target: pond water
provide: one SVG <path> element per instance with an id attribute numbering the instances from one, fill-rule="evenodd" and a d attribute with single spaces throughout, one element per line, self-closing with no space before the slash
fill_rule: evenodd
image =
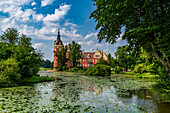
<path id="1" fill-rule="evenodd" d="M 99 113 L 108 112 L 115 112 L 115 113 L 119 112 L 121 113 L 130 112 L 140 113 L 145 112 L 152 113 L 170 113 L 170 104 L 163 104 L 159 103 L 160 99 L 160 94 L 151 87 L 154 83 L 154 81 L 146 79 L 134 79 L 125 77 L 115 76 L 114 75 L 110 78 L 96 77 L 91 77 L 73 73 L 54 73 L 40 72 L 40 76 L 55 76 L 55 81 L 51 82 L 38 83 L 31 86 L 23 86 L 8 88 L 0 88 L 0 113 L 7 112 L 22 112 L 20 113 L 27 112 L 45 112 L 55 112 L 53 113 L 60 112 L 83 112 L 81 113 L 88 112 L 86 113 L 95 112 Z"/>

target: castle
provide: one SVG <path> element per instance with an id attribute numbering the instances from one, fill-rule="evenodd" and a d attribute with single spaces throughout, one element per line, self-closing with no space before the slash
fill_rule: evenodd
<path id="1" fill-rule="evenodd" d="M 99 60 L 102 56 L 103 54 L 103 59 L 106 60 L 108 60 L 108 58 L 106 54 L 107 53 L 105 53 L 98 49 L 97 49 L 95 52 L 93 48 L 92 51 L 93 52 L 86 52 L 85 53 L 84 48 L 82 52 L 83 58 L 76 61 L 80 62 L 77 64 L 77 67 L 90 67 L 92 66 L 99 61 Z M 63 44 L 60 37 L 60 32 L 58 29 L 58 33 L 57 38 L 54 43 L 54 50 L 55 52 L 59 51 L 59 50 L 62 46 Z M 54 53 L 54 61 L 53 59 L 54 63 L 53 66 L 56 67 L 58 66 L 58 60 L 56 56 L 55 55 Z M 67 61 L 69 62 L 66 63 L 67 67 L 71 67 L 73 66 L 71 62 Z"/>

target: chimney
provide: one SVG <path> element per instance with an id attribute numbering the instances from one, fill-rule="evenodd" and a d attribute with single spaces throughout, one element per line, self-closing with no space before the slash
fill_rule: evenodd
<path id="1" fill-rule="evenodd" d="M 83 52 L 84 54 L 84 50 L 83 48 Z"/>
<path id="2" fill-rule="evenodd" d="M 94 49 L 92 49 L 92 53 L 94 53 Z"/>

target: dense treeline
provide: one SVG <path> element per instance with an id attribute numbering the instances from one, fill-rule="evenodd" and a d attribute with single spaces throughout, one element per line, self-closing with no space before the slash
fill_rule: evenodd
<path id="1" fill-rule="evenodd" d="M 122 39 L 127 41 L 130 47 L 134 49 L 137 53 L 141 48 L 145 51 L 155 57 L 155 59 L 163 65 L 167 74 L 170 76 L 170 69 L 169 71 L 170 65 L 169 59 L 170 53 L 170 44 L 169 46 L 170 40 L 170 30 L 169 26 L 170 24 L 169 20 L 170 16 L 170 5 L 168 0 L 136 0 L 132 1 L 128 0 L 93 0 L 95 5 L 96 5 L 96 10 L 92 12 L 91 17 L 93 17 L 97 23 L 96 28 L 96 29 L 100 29 L 98 36 L 99 42 L 106 38 L 106 42 L 113 43 L 115 43 L 120 36 L 122 36 Z M 122 29 L 124 29 L 124 32 L 122 32 Z"/>
<path id="2" fill-rule="evenodd" d="M 39 67 L 42 60 L 42 54 L 34 49 L 32 46 L 31 42 L 31 38 L 30 38 L 23 34 L 19 35 L 21 34 L 14 28 L 7 28 L 0 37 L 0 86 L 13 86 L 17 85 L 20 81 L 21 79 L 28 78 L 32 77 L 33 75 L 37 75 L 38 71 L 39 71 Z"/>
<path id="3" fill-rule="evenodd" d="M 40 63 L 40 67 L 47 68 L 52 68 L 52 64 L 50 60 L 43 60 L 41 64 Z"/>

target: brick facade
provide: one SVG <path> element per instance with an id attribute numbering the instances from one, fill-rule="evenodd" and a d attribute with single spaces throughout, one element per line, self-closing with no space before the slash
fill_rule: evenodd
<path id="1" fill-rule="evenodd" d="M 108 60 L 108 58 L 106 54 L 106 53 L 103 52 L 98 49 L 94 52 L 94 49 L 92 49 L 92 52 L 85 52 L 83 48 L 82 56 L 83 54 L 83 58 L 76 61 L 80 63 L 77 64 L 77 67 L 90 67 L 92 66 L 99 61 L 99 60 L 102 56 L 103 53 L 103 58 L 104 60 Z M 60 49 L 63 44 L 60 38 L 60 33 L 58 30 L 57 40 L 55 40 L 54 45 L 54 51 L 56 51 L 56 52 Z M 56 61 L 58 61 L 56 56 L 55 55 L 54 53 L 54 67 L 57 67 L 58 66 L 58 62 Z M 72 63 L 70 63 L 69 61 L 65 64 L 67 64 L 67 67 L 72 67 Z M 69 50 L 68 51 L 69 53 Z"/>

